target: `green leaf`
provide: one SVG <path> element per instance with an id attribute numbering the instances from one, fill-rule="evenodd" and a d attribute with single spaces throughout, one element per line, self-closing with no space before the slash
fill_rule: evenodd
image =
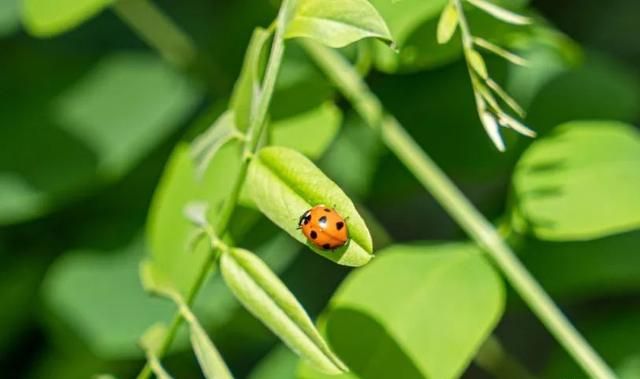
<path id="1" fill-rule="evenodd" d="M 180 305 L 181 312 L 189 325 L 190 331 L 190 336 L 193 349 L 203 373 L 206 379 L 232 379 L 233 377 L 220 354 L 195 316 L 185 304 Z"/>
<path id="2" fill-rule="evenodd" d="M 467 51 L 467 59 L 469 64 L 474 71 L 483 79 L 488 79 L 488 74 L 486 64 L 482 56 L 475 50 L 471 49 Z"/>
<path id="3" fill-rule="evenodd" d="M 153 198 L 149 215 L 147 233 L 148 245 L 151 252 L 152 263 L 183 296 L 187 294 L 196 279 L 202 265 L 206 264 L 208 245 L 203 243 L 198 244 L 194 250 L 190 250 L 190 243 L 198 227 L 190 222 L 184 215 L 185 207 L 196 202 L 206 205 L 208 210 L 207 217 L 210 224 L 215 225 L 220 207 L 230 192 L 235 178 L 240 168 L 240 147 L 232 141 L 220 149 L 208 166 L 201 179 L 197 179 L 196 168 L 191 158 L 190 149 L 186 143 L 182 143 L 177 146 L 171 156 L 159 185 Z"/>
<path id="4" fill-rule="evenodd" d="M 245 54 L 242 70 L 236 83 L 231 97 L 230 106 L 235 115 L 235 123 L 238 129 L 244 132 L 248 129 L 252 115 L 257 104 L 257 98 L 261 90 L 261 66 L 264 50 L 271 33 L 262 28 L 256 28 L 253 33 Z"/>
<path id="5" fill-rule="evenodd" d="M 342 117 L 339 109 L 335 106 L 333 102 L 327 102 L 316 108 L 304 113 L 272 123 L 269 128 L 271 133 L 271 144 L 273 145 L 294 148 L 300 152 L 311 158 L 318 158 L 322 155 L 334 138 L 340 127 Z"/>
<path id="6" fill-rule="evenodd" d="M 120 178 L 136 166 L 181 125 L 198 101 L 199 93 L 183 76 L 157 58 L 146 54 L 118 54 L 105 57 L 95 64 L 88 65 L 77 58 L 52 61 L 45 54 L 31 60 L 28 67 L 18 56 L 13 58 L 6 72 L 15 82 L 7 82 L 9 92 L 13 94 L 0 104 L 0 124 L 15 126 L 11 128 L 0 128 L 0 139 L 3 143 L 0 156 L 0 224 L 16 223 L 44 215 L 67 204 L 80 193 L 90 195 L 100 188 Z M 23 154 L 28 151 L 47 151 L 46 157 L 36 154 Z M 46 158 L 46 170 L 43 169 L 43 157 Z"/>
<path id="7" fill-rule="evenodd" d="M 258 207 L 267 217 L 297 240 L 305 244 L 315 252 L 337 263 L 350 266 L 359 266 L 367 263 L 372 257 L 372 241 L 367 227 L 351 201 L 343 191 L 320 171 L 309 159 L 293 150 L 280 147 L 268 147 L 262 149 L 251 162 L 246 185 L 250 195 Z M 333 251 L 322 250 L 308 241 L 298 228 L 297 223 L 303 212 L 320 203 L 334 208 L 345 218 L 349 233 L 350 239 L 346 245 Z"/>
<path id="8" fill-rule="evenodd" d="M 393 39 L 383 19 L 369 2 L 365 0 L 335 0 L 329 4 L 323 0 L 298 0 L 288 22 L 284 38 L 291 38 L 304 37 L 314 39 L 330 47 L 343 47 L 364 38 L 374 37 L 392 45 Z"/>
<path id="9" fill-rule="evenodd" d="M 54 2 L 46 0 L 24 0 L 22 16 L 23 22 L 30 33 L 40 37 L 49 37 L 66 31 L 73 28 L 92 17 L 113 2 L 113 0 L 59 0 Z"/>
<path id="10" fill-rule="evenodd" d="M 233 111 L 227 111 L 220 116 L 208 129 L 192 142 L 192 154 L 198 177 L 203 175 L 208 165 L 218 151 L 227 143 L 237 138 L 241 138 L 241 134 L 236 127 L 234 113 Z"/>
<path id="11" fill-rule="evenodd" d="M 93 353 L 101 357 L 111 359 L 128 359 L 138 357 L 140 352 L 136 347 L 136 340 L 150 325 L 159 320 L 169 321 L 173 311 L 172 305 L 160 299 L 149 297 L 140 286 L 138 278 L 138 263 L 143 254 L 142 242 L 138 240 L 131 245 L 110 253 L 91 251 L 77 251 L 69 252 L 56 261 L 47 274 L 43 285 L 45 301 L 48 307 L 60 317 L 68 322 L 69 327 L 77 333 Z"/>
<path id="12" fill-rule="evenodd" d="M 448 42 L 451 38 L 455 32 L 458 25 L 458 15 L 456 7 L 452 0 L 445 7 L 442 12 L 439 21 L 437 31 L 437 40 L 439 44 L 444 44 Z"/>
<path id="13" fill-rule="evenodd" d="M 265 263 L 252 253 L 241 249 L 232 249 L 223 253 L 220 263 L 220 269 L 228 286 L 241 303 L 277 335 L 294 351 L 324 371 L 331 373 L 339 373 L 346 370 L 344 365 L 331 351 L 316 329 L 309 317 L 291 292 L 269 268 Z"/>
<path id="14" fill-rule="evenodd" d="M 248 379 L 294 379 L 298 377 L 295 374 L 299 359 L 293 352 L 280 343 L 274 347 L 255 367 L 248 376 Z"/>
<path id="15" fill-rule="evenodd" d="M 513 210 L 514 228 L 521 232 L 530 232 L 542 239 L 553 240 L 572 240 L 591 239 L 635 229 L 640 226 L 640 198 L 637 191 L 640 186 L 640 172 L 636 169 L 640 163 L 640 135 L 633 127 L 614 121 L 576 121 L 558 126 L 550 136 L 533 144 L 518 163 L 513 179 L 516 204 Z"/>
<path id="16" fill-rule="evenodd" d="M 516 25 L 526 25 L 532 23 L 532 20 L 526 17 L 517 14 L 499 6 L 488 1 L 482 0 L 466 0 L 471 4 L 480 9 L 488 13 L 494 17 L 505 22 L 510 23 Z"/>
<path id="17" fill-rule="evenodd" d="M 156 57 L 142 54 L 123 54 L 110 56 L 98 63 L 84 79 L 61 95 L 56 104 L 55 118 L 62 125 L 63 129 L 83 142 L 96 153 L 98 160 L 98 168 L 105 176 L 119 176 L 126 172 L 155 146 L 166 138 L 194 108 L 197 103 L 199 95 L 197 90 L 181 75 Z"/>
<path id="18" fill-rule="evenodd" d="M 413 246 L 396 246 L 385 249 L 374 262 L 362 269 L 352 272 L 331 300 L 326 321 L 326 333 L 332 346 L 354 373 L 363 378 L 372 379 L 398 377 L 409 379 L 430 378 L 428 379 L 457 378 L 470 362 L 486 337 L 490 334 L 502 314 L 504 303 L 504 290 L 500 278 L 478 248 L 471 244 L 452 243 L 448 244 Z"/>

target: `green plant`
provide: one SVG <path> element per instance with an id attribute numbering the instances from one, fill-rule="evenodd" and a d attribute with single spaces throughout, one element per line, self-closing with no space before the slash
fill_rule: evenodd
<path id="1" fill-rule="evenodd" d="M 637 203 L 633 195 L 637 177 L 628 163 L 638 159 L 637 132 L 624 124 L 583 122 L 562 126 L 550 139 L 535 143 L 519 162 L 514 175 L 514 201 L 500 230 L 482 215 L 425 152 L 369 88 L 362 75 L 373 67 L 389 71 L 432 64 L 436 61 L 402 60 L 420 43 L 413 25 L 398 15 L 404 7 L 416 7 L 415 18 L 440 15 L 434 35 L 440 47 L 434 49 L 441 65 L 461 48 L 480 120 L 498 150 L 506 150 L 497 124 L 531 137 L 536 134 L 502 109 L 495 96 L 523 118 L 524 110 L 489 74 L 478 47 L 496 54 L 517 65 L 525 65 L 526 60 L 493 42 L 473 35 L 461 0 L 427 4 L 386 4 L 357 0 L 284 0 L 269 28 L 255 28 L 246 50 L 244 63 L 229 100 L 213 105 L 204 117 L 207 127 L 191 140 L 176 145 L 150 208 L 147 235 L 150 254 L 141 264 L 140 275 L 146 290 L 172 301 L 177 309 L 169 324 L 154 324 L 140 339 L 147 361 L 138 378 L 170 377 L 160 361 L 168 353 L 183 321 L 188 325 L 190 344 L 206 378 L 231 378 L 230 371 L 196 315 L 195 299 L 214 275 L 222 278 L 237 300 L 304 360 L 298 376 L 317 379 L 326 374 L 363 378 L 420 377 L 457 378 L 474 358 L 489 370 L 500 371 L 491 356 L 502 354 L 496 343 L 481 348 L 504 312 L 504 288 L 499 272 L 588 375 L 598 378 L 614 378 L 613 372 L 570 323 L 513 252 L 528 233 L 549 241 L 600 237 L 638 228 Z M 342 112 L 327 95 L 319 106 L 307 107 L 290 118 L 278 114 L 277 94 L 278 74 L 286 64 L 285 47 L 300 46 L 340 92 L 375 137 L 385 145 L 470 237 L 473 242 L 394 245 L 375 253 L 371 235 L 377 234 L 368 213 L 306 156 L 320 157 L 339 127 Z M 231 233 L 235 220 L 246 229 L 262 216 L 317 254 L 343 266 L 368 266 L 351 274 L 333 297 L 317 328 L 295 296 L 260 255 L 244 248 L 248 230 Z M 213 67 L 188 36 L 148 0 L 119 0 L 112 5 L 117 14 L 168 61 L 203 82 Z M 330 253 L 312 246 L 296 228 L 296 220 L 303 211 L 319 203 L 332 204 L 347 220 L 351 241 L 344 247 Z M 38 0 L 26 1 L 24 18 L 34 34 L 46 35 L 70 28 L 112 2 L 87 0 L 68 4 L 60 14 Z M 582 174 L 584 165 L 592 167 L 611 158 L 605 169 L 631 177 L 610 217 L 597 221 L 585 203 L 580 187 L 600 185 Z M 495 19 L 519 26 L 533 21 L 484 0 L 466 1 Z M 121 155 L 108 151 L 104 170 L 123 171 L 128 162 L 117 162 Z M 333 126 L 310 139 L 304 127 L 320 124 Z M 358 42 L 357 52 L 345 50 L 355 63 L 331 48 L 342 48 Z M 561 185 L 568 200 L 550 196 Z M 592 155 L 594 141 L 605 143 L 598 155 Z M 461 47 L 451 40 L 458 28 L 461 33 Z M 75 115 L 74 96 L 69 96 L 69 115 Z M 606 189 L 599 189 L 587 203 L 601 198 Z M 560 163 L 564 172 L 549 170 Z M 556 213 L 559 203 L 570 208 Z M 569 147 L 562 137 L 573 135 Z M 614 158 L 608 152 L 622 146 Z M 544 196 L 530 196 L 537 190 Z M 221 84 L 209 83 L 214 90 Z"/>

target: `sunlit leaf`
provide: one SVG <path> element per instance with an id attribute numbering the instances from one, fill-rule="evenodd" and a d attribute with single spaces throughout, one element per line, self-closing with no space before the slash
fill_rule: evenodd
<path id="1" fill-rule="evenodd" d="M 522 16 L 508 10 L 490 2 L 485 0 L 465 0 L 478 8 L 505 22 L 517 25 L 525 25 L 529 24 L 533 21 L 527 17 Z"/>
<path id="2" fill-rule="evenodd" d="M 439 20 L 437 31 L 437 40 L 439 44 L 444 44 L 448 42 L 451 38 L 455 32 L 458 25 L 458 15 L 457 10 L 452 0 L 447 5 L 443 10 Z"/>
<path id="3" fill-rule="evenodd" d="M 339 373 L 346 370 L 343 364 L 331 351 L 316 329 L 303 308 L 289 290 L 262 260 L 249 251 L 238 249 L 232 249 L 223 253 L 220 263 L 220 268 L 226 283 L 241 303 L 286 343 L 290 348 L 322 370 L 331 373 Z"/>
<path id="4" fill-rule="evenodd" d="M 45 37 L 55 35 L 66 31 L 75 27 L 81 23 L 92 17 L 113 2 L 113 0 L 61 0 L 53 2 L 48 0 L 23 0 L 23 22 L 29 32 L 37 36 Z"/>
<path id="5" fill-rule="evenodd" d="M 369 265 L 352 273 L 337 291 L 330 303 L 326 321 L 326 333 L 332 346 L 353 372 L 363 379 L 387 379 L 391 377 L 418 379 L 428 378 L 433 379 L 458 377 L 469 363 L 484 340 L 491 332 L 502 314 L 504 299 L 504 290 L 499 277 L 478 248 L 470 244 L 453 243 L 449 244 L 414 246 L 395 246 L 387 249 Z"/>
<path id="6" fill-rule="evenodd" d="M 339 187 L 322 173 L 309 159 L 293 150 L 280 147 L 268 147 L 262 149 L 251 162 L 247 182 L 249 193 L 260 210 L 277 225 L 299 241 L 305 244 L 315 252 L 335 262 L 350 266 L 359 266 L 368 262 L 372 257 L 372 242 L 368 229 L 349 198 Z M 350 238 L 346 245 L 333 251 L 320 249 L 307 240 L 298 228 L 299 217 L 307 210 L 320 203 L 336 209 L 345 218 Z"/>
<path id="7" fill-rule="evenodd" d="M 518 163 L 514 177 L 514 188 L 516 199 L 514 214 L 514 227 L 523 232 L 530 232 L 542 239 L 557 240 L 578 240 L 595 238 L 631 230 L 640 227 L 640 197 L 637 192 L 640 187 L 640 171 L 636 170 L 640 162 L 640 134 L 632 127 L 615 121 L 575 121 L 557 127 L 551 135 L 533 144 Z"/>
<path id="8" fill-rule="evenodd" d="M 486 79 L 488 75 L 486 64 L 482 56 L 475 50 L 467 50 L 467 56 L 468 62 L 471 67 L 481 78 Z"/>
<path id="9" fill-rule="evenodd" d="M 380 39 L 388 43 L 394 42 L 384 21 L 373 6 L 367 0 L 336 0 L 329 3 L 323 0 L 298 0 L 288 23 L 284 38 L 291 38 L 302 37 L 311 38 L 331 47 L 342 47 L 364 38 L 372 37 Z"/>

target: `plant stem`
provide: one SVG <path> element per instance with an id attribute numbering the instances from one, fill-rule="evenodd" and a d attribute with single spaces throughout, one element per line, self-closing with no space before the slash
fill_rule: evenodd
<path id="1" fill-rule="evenodd" d="M 217 235 L 221 237 L 225 235 L 237 204 L 238 198 L 245 180 L 251 158 L 256 151 L 262 134 L 266 125 L 266 118 L 284 52 L 283 26 L 286 20 L 286 12 L 288 12 L 288 0 L 283 0 L 278 17 L 278 21 L 266 69 L 261 93 L 259 97 L 255 115 L 251 119 L 250 125 L 247 133 L 249 137 L 245 143 L 243 158 L 243 163 L 232 188 L 232 192 L 226 201 L 220 215 L 216 228 Z M 210 269 L 210 264 L 217 253 L 217 249 L 210 249 L 205 264 L 201 267 L 196 280 L 187 295 L 186 300 L 187 307 L 191 305 L 204 282 Z M 157 355 L 159 360 L 167 352 L 173 340 L 182 321 L 180 311 L 174 317 Z M 138 376 L 138 379 L 148 379 L 151 372 L 148 362 Z"/>
<path id="2" fill-rule="evenodd" d="M 384 113 L 380 103 L 351 65 L 338 53 L 317 44 L 305 41 L 303 45 L 319 66 L 351 102 L 358 113 L 374 128 L 380 131 L 384 142 L 451 216 L 484 251 L 486 251 L 513 287 L 551 333 L 574 358 L 587 374 L 594 378 L 605 379 L 615 378 L 613 372 L 584 339 L 558 308 L 531 274 L 525 268 L 489 221 L 479 212 L 455 185 L 440 169 L 392 116 L 379 117 Z"/>
<path id="3" fill-rule="evenodd" d="M 458 16 L 458 25 L 459 23 L 461 33 L 463 46 L 465 51 L 473 48 L 473 40 L 468 23 L 466 19 L 462 5 L 462 0 L 451 0 L 455 6 Z"/>
<path id="4" fill-rule="evenodd" d="M 162 56 L 171 63 L 181 68 L 185 68 L 191 65 L 196 57 L 196 49 L 192 40 L 159 9 L 152 3 L 148 0 L 120 0 L 113 3 L 113 8 L 120 18 L 123 20 L 145 40 L 150 45 L 159 51 Z"/>

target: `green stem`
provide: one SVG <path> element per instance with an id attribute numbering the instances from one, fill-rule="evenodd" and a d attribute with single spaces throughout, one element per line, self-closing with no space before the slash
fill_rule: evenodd
<path id="1" fill-rule="evenodd" d="M 339 54 L 323 46 L 305 41 L 303 45 L 319 66 L 353 104 L 355 108 L 370 126 L 380 130 L 383 140 L 388 147 L 404 164 L 450 215 L 483 250 L 487 252 L 514 288 L 546 327 L 591 377 L 605 379 L 616 378 L 611 370 L 566 318 L 534 278 L 521 263 L 493 226 L 471 203 L 447 176 L 439 168 L 394 118 L 390 116 L 383 117 L 378 125 L 372 122 L 379 119 L 383 111 L 380 103 L 351 65 Z"/>
<path id="2" fill-rule="evenodd" d="M 171 63 L 181 68 L 185 68 L 191 65 L 196 57 L 196 49 L 192 40 L 159 9 L 151 2 L 147 0 L 120 0 L 113 3 L 113 8 L 120 18 L 124 21 L 146 41 L 150 45 L 159 51 L 164 58 Z"/>
<path id="3" fill-rule="evenodd" d="M 284 51 L 283 27 L 288 9 L 288 0 L 283 0 L 278 17 L 278 23 L 274 37 L 262 87 L 262 92 L 259 98 L 255 116 L 251 120 L 248 132 L 249 137 L 245 143 L 243 163 L 234 183 L 232 192 L 226 201 L 220 215 L 216 230 L 218 236 L 224 236 L 227 230 L 237 204 L 238 198 L 245 180 L 251 158 L 258 148 L 258 143 L 266 125 L 266 118 L 269 106 L 274 90 Z M 182 321 L 179 311 L 174 317 L 158 353 L 158 358 L 162 357 L 168 350 Z M 200 269 L 197 278 L 186 297 L 186 305 L 191 305 L 204 282 L 210 269 L 209 264 L 204 264 Z M 138 379 L 148 379 L 151 373 L 150 367 L 147 363 L 138 376 Z M 217 253 L 217 249 L 210 249 L 206 262 L 212 262 Z"/>

